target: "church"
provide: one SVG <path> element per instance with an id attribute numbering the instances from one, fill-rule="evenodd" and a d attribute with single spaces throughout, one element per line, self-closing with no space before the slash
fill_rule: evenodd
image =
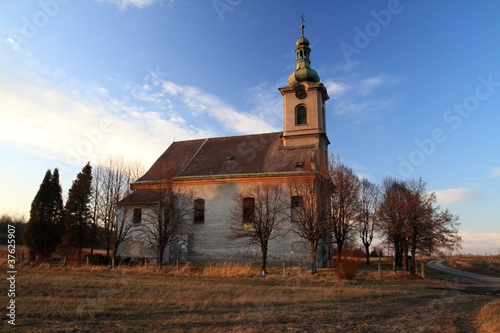
<path id="1" fill-rule="evenodd" d="M 288 84 L 278 89 L 283 96 L 284 128 L 283 132 L 189 140 L 173 142 L 144 175 L 131 185 L 132 193 L 120 202 L 118 214 L 123 222 L 132 226 L 130 236 L 117 248 L 117 255 L 123 258 L 146 258 L 154 262 L 158 253 L 144 233 L 148 226 L 148 217 L 155 208 L 155 192 L 163 186 L 175 186 L 177 191 L 189 194 L 188 213 L 182 216 L 184 227 L 180 228 L 174 241 L 167 245 L 163 254 L 163 262 L 168 263 L 177 260 L 181 262 L 232 261 L 252 261 L 260 258 L 260 248 L 255 245 L 241 244 L 230 237 L 233 226 L 245 228 L 243 216 L 241 220 L 234 216 L 234 206 L 239 204 L 233 199 L 255 184 L 278 183 L 283 184 L 295 178 L 311 175 L 327 164 L 329 142 L 326 132 L 326 121 L 325 102 L 330 98 L 315 69 L 311 68 L 309 40 L 304 36 L 304 25 L 301 25 L 301 35 L 296 42 L 296 67 L 288 78 Z M 268 262 L 287 260 L 297 262 L 308 262 L 310 257 L 309 243 L 293 232 L 294 223 L 290 217 L 279 229 L 273 231 L 276 235 L 269 243 Z M 331 244 L 318 244 L 317 255 L 317 266 L 327 266 L 332 253 Z M 293 193 L 288 193 L 291 208 L 293 204 Z"/>

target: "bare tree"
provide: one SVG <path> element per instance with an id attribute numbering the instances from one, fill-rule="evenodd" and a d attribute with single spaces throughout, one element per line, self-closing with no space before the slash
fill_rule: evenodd
<path id="1" fill-rule="evenodd" d="M 295 226 L 292 230 L 309 243 L 310 251 L 311 271 L 313 274 L 317 273 L 316 258 L 316 252 L 318 244 L 321 240 L 326 240 L 330 244 L 332 226 L 330 216 L 330 197 L 332 189 L 332 184 L 330 179 L 321 174 L 317 173 L 310 177 L 306 177 L 302 179 L 296 179 L 288 183 L 289 190 L 296 203 L 292 207 L 291 214 L 291 218 Z"/>
<path id="2" fill-rule="evenodd" d="M 426 193 L 426 183 L 420 178 L 419 180 L 410 182 L 409 186 L 411 193 L 411 202 L 409 206 L 409 224 L 407 232 L 411 257 L 410 264 L 410 273 L 415 275 L 416 269 L 416 254 L 419 249 L 430 243 L 437 248 L 452 250 L 457 249 L 461 247 L 461 238 L 458 234 L 458 216 L 451 214 L 448 210 L 442 211 L 437 204 L 435 193 Z"/>
<path id="3" fill-rule="evenodd" d="M 337 246 L 337 259 L 340 263 L 342 259 L 342 252 L 344 244 L 348 239 L 352 237 L 355 226 L 355 219 L 359 210 L 359 180 L 356 174 L 337 157 L 332 157 L 329 166 L 329 177 L 333 185 L 331 193 L 331 221 L 333 240 Z"/>
<path id="4" fill-rule="evenodd" d="M 403 264 L 403 252 L 407 252 L 406 239 L 404 233 L 404 229 L 406 221 L 406 199 L 408 195 L 408 191 L 405 181 L 388 177 L 383 180 L 383 193 L 380 206 L 377 213 L 379 218 L 382 234 L 386 239 L 388 243 L 392 244 L 394 251 L 394 259 L 397 266 L 401 267 Z"/>
<path id="5" fill-rule="evenodd" d="M 395 250 L 395 260 L 399 264 L 398 259 L 401 259 L 401 264 L 404 272 L 408 271 L 408 252 L 410 252 L 410 273 L 415 275 L 416 263 L 416 254 L 419 249 L 431 246 L 439 248 L 454 249 L 460 247 L 461 239 L 458 235 L 457 225 L 458 217 L 446 210 L 442 211 L 436 204 L 436 198 L 434 193 L 426 193 L 425 183 L 421 178 L 417 181 L 404 181 L 387 178 L 384 182 L 385 193 L 378 212 L 381 223 L 381 229 L 388 240 L 394 244 Z"/>
<path id="6" fill-rule="evenodd" d="M 242 239 L 247 240 L 249 244 L 254 244 L 259 246 L 261 251 L 261 270 L 263 274 L 267 274 L 266 266 L 269 241 L 276 237 L 278 233 L 272 231 L 277 230 L 282 223 L 288 219 L 286 212 L 289 206 L 285 190 L 281 184 L 271 183 L 265 183 L 256 185 L 242 192 L 234 198 L 236 204 L 232 212 L 233 219 L 238 225 L 232 228 L 230 236 L 231 239 Z"/>
<path id="7" fill-rule="evenodd" d="M 370 266 L 370 246 L 372 243 L 376 227 L 377 216 L 376 215 L 378 207 L 380 195 L 380 188 L 376 185 L 372 183 L 367 179 L 363 178 L 360 183 L 359 194 L 359 202 L 358 211 L 356 217 L 357 226 L 360 238 L 365 249 L 366 259 L 366 264 Z"/>
<path id="8" fill-rule="evenodd" d="M 92 189 L 90 201 L 90 209 L 91 213 L 89 238 L 90 252 L 91 256 L 93 254 L 94 248 L 98 243 L 98 233 L 100 222 L 100 218 L 102 206 L 102 193 L 101 195 L 104 170 L 104 166 L 98 165 L 92 169 L 92 183 L 91 185 Z"/>
<path id="9" fill-rule="evenodd" d="M 143 168 L 139 162 L 125 162 L 122 157 L 110 157 L 106 162 L 95 167 L 93 171 L 93 181 L 92 185 L 93 189 L 92 205 L 93 225 L 93 239 L 95 244 L 98 235 L 102 237 L 106 243 L 106 254 L 108 257 L 113 250 L 112 258 L 116 258 L 116 250 L 120 244 L 130 237 L 132 228 L 132 224 L 126 222 L 125 218 L 129 207 L 126 205 L 122 205 L 122 214 L 118 217 L 118 202 L 131 193 L 130 184 L 138 178 L 143 172 Z"/>
<path id="10" fill-rule="evenodd" d="M 181 191 L 180 187 L 174 183 L 173 174 L 167 170 L 164 174 L 163 179 L 152 183 L 150 189 L 146 190 L 150 199 L 145 213 L 146 219 L 143 225 L 145 237 L 147 242 L 155 247 L 157 251 L 157 262 L 160 267 L 163 262 L 163 256 L 166 246 L 171 244 L 178 240 L 185 233 L 190 229 L 185 222 L 188 216 L 192 216 L 194 191 L 190 190 Z"/>
<path id="11" fill-rule="evenodd" d="M 130 185 L 144 173 L 144 168 L 140 161 L 124 163 L 123 168 L 113 177 L 115 180 L 115 184 L 122 184 L 122 186 L 116 185 L 120 190 L 115 191 L 115 199 L 114 201 L 117 205 L 115 209 L 109 209 L 110 214 L 114 212 L 116 216 L 110 216 L 108 219 L 108 223 L 107 228 L 105 225 L 105 237 L 108 244 L 112 243 L 113 247 L 113 258 L 116 259 L 118 247 L 130 238 L 133 228 L 133 223 L 127 219 L 127 215 L 130 208 L 128 205 L 122 205 L 121 214 L 116 214 L 118 210 L 118 205 L 122 199 L 128 196 L 132 191 Z"/>

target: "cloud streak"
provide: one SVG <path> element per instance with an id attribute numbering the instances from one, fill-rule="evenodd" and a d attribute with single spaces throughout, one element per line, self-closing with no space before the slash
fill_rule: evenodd
<path id="1" fill-rule="evenodd" d="M 324 83 L 330 95 L 335 101 L 335 109 L 334 114 L 338 116 L 348 116 L 352 117 L 358 122 L 369 120 L 378 120 L 397 106 L 397 100 L 391 96 L 377 96 L 377 91 L 381 88 L 395 84 L 401 81 L 401 78 L 393 76 L 382 74 L 362 78 L 357 74 L 353 74 L 341 77 L 326 79 Z"/>
<path id="2" fill-rule="evenodd" d="M 142 8 L 153 5 L 158 0 L 95 0 L 98 2 L 102 2 L 109 3 L 115 5 L 121 10 L 125 10 L 130 7 Z"/>
<path id="3" fill-rule="evenodd" d="M 493 168 L 490 170 L 489 171 L 489 178 L 500 178 L 500 167 L 496 167 L 498 168 Z"/>
<path id="4" fill-rule="evenodd" d="M 240 111 L 226 103 L 216 96 L 202 92 L 199 88 L 185 85 L 183 86 L 170 81 L 164 81 L 162 84 L 163 91 L 169 96 L 179 98 L 185 106 L 194 113 L 205 114 L 209 116 L 215 120 L 228 131 L 238 134 L 248 134 L 249 131 L 261 133 L 270 132 L 277 129 L 269 124 L 267 120 L 263 118 L 266 113 L 257 116 L 253 113 L 248 113 Z"/>
<path id="5" fill-rule="evenodd" d="M 459 233 L 463 240 L 463 249 L 460 251 L 463 253 L 486 254 L 498 254 L 498 249 L 500 249 L 500 233 L 491 233 L 477 232 L 465 230 Z"/>
<path id="6" fill-rule="evenodd" d="M 112 93 L 106 87 L 93 83 L 83 83 L 67 76 L 63 70 L 51 70 L 32 61 L 25 71 L 7 70 L 4 76 L 9 78 L 0 82 L 0 143 L 49 159 L 62 162 L 69 166 L 81 165 L 87 161 L 96 162 L 118 154 L 131 159 L 140 159 L 146 164 L 152 163 L 173 141 L 232 134 L 245 134 L 274 131 L 278 129 L 266 121 L 268 109 L 259 114 L 239 110 L 220 99 L 194 86 L 181 85 L 158 78 L 139 83 L 118 81 L 122 90 L 122 94 Z M 267 100 L 260 90 L 250 90 L 250 96 L 260 96 L 257 100 L 263 103 Z M 263 104 L 257 102 L 256 108 Z"/>
<path id="7" fill-rule="evenodd" d="M 449 188 L 451 189 L 439 190 L 433 191 L 436 195 L 437 200 L 439 204 L 453 204 L 468 201 L 472 201 L 476 200 L 480 198 L 480 194 L 476 191 L 472 189 L 466 188 Z"/>

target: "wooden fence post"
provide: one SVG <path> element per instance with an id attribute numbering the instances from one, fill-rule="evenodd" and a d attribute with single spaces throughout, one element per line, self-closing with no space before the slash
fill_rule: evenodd
<path id="1" fill-rule="evenodd" d="M 378 268 L 379 278 L 381 278 L 383 273 L 382 272 L 381 259 L 379 255 Z"/>
<path id="2" fill-rule="evenodd" d="M 422 278 L 426 279 L 425 278 L 425 263 L 423 262 L 421 262 L 421 274 Z"/>
<path id="3" fill-rule="evenodd" d="M 283 277 L 286 277 L 286 263 L 284 260 L 282 263 L 283 273 Z"/>

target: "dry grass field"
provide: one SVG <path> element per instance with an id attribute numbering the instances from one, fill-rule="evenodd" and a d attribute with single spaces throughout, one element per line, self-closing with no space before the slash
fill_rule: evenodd
<path id="1" fill-rule="evenodd" d="M 172 267 L 160 269 L 155 267 L 141 268 L 122 267 L 114 270 L 102 267 L 76 267 L 66 268 L 43 265 L 34 268 L 24 267 L 19 269 L 16 279 L 16 332 L 451 332 L 500 332 L 500 302 L 497 296 L 469 293 L 453 289 L 453 279 L 441 280 L 433 271 L 428 271 L 426 280 L 393 275 L 386 270 L 383 278 L 379 279 L 375 268 L 364 269 L 354 281 L 338 281 L 330 269 L 321 270 L 316 277 L 296 268 L 289 269 L 284 277 L 281 268 L 273 268 L 265 279 L 259 276 L 257 267 L 224 265 L 210 267 L 184 267 L 177 271 Z M 7 303 L 5 278 L 0 284 L 2 305 Z M 0 330 L 7 332 L 12 330 L 4 313 Z"/>
<path id="2" fill-rule="evenodd" d="M 492 276 L 500 277 L 500 256 L 492 256 L 488 257 L 480 256 L 469 256 L 465 257 L 457 257 L 451 258 L 447 261 L 447 265 L 459 269 L 475 273 L 486 274 Z"/>

